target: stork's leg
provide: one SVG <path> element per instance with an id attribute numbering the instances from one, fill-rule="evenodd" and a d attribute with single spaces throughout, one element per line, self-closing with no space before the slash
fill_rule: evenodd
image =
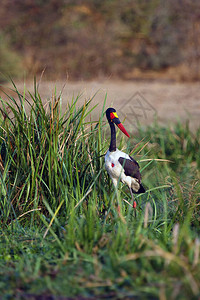
<path id="1" fill-rule="evenodd" d="M 114 185 L 115 196 L 116 197 L 112 198 L 111 205 L 108 211 L 107 215 L 110 214 L 111 210 L 112 212 L 113 213 L 115 218 L 117 218 L 118 215 L 119 217 L 120 211 L 119 200 L 118 191 L 117 187 Z M 117 202 L 116 200 L 117 197 Z"/>
<path id="2" fill-rule="evenodd" d="M 115 186 L 115 192 L 117 199 L 117 211 L 120 212 L 120 207 L 119 196 L 119 192 L 117 188 L 117 186 Z"/>
<path id="3" fill-rule="evenodd" d="M 134 210 L 135 218 L 136 216 L 136 201 L 134 199 L 133 193 L 131 188 L 130 186 L 130 191 L 132 199 L 133 206 Z"/>
<path id="4" fill-rule="evenodd" d="M 113 207 L 115 207 L 116 211 L 118 216 L 125 225 L 126 222 L 122 214 L 121 213 L 121 200 L 119 196 L 120 191 L 118 191 L 118 184 L 117 179 L 115 182 L 113 179 L 113 183 L 115 188 L 115 193 L 117 198 L 117 202 Z M 117 203 L 117 207 L 116 206 Z"/>
<path id="5" fill-rule="evenodd" d="M 117 216 L 116 213 L 118 213 L 119 201 L 118 191 L 117 186 L 117 180 L 114 178 L 112 178 L 113 186 L 114 186 L 115 196 L 112 200 L 111 205 L 111 209 L 113 209 L 113 212 L 115 216 Z M 116 201 L 116 197 L 117 199 L 117 204 Z M 116 207 L 116 203 L 117 205 L 117 210 Z"/>
<path id="6" fill-rule="evenodd" d="M 115 194 L 117 198 L 117 205 L 119 205 L 119 200 L 118 187 L 118 183 L 117 179 L 113 178 L 112 177 L 112 181 L 114 186 Z"/>

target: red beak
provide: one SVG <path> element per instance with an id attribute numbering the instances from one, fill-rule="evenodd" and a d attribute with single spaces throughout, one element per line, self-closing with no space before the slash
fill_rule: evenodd
<path id="1" fill-rule="evenodd" d="M 118 123 L 120 124 L 116 124 L 121 131 L 128 137 L 130 137 L 130 136 L 127 132 L 122 123 Z"/>

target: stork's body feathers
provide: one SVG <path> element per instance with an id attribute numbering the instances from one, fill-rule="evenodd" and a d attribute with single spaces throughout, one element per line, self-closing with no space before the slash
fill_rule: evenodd
<path id="1" fill-rule="evenodd" d="M 122 132 L 129 137 L 130 137 L 121 123 L 116 113 L 116 109 L 110 108 L 106 110 L 106 114 L 111 130 L 111 140 L 109 149 L 105 156 L 105 165 L 106 169 L 110 176 L 115 187 L 117 187 L 118 181 L 121 180 L 122 182 L 127 184 L 130 189 L 132 197 L 132 192 L 137 193 L 144 193 L 145 190 L 141 183 L 141 175 L 139 169 L 139 164 L 132 157 L 116 148 L 116 140 L 115 123 L 119 127 Z"/>
<path id="2" fill-rule="evenodd" d="M 140 168 L 138 163 L 137 163 L 130 155 L 128 159 L 120 157 L 119 160 L 119 161 L 123 167 L 124 168 L 124 172 L 126 176 L 130 176 L 131 178 L 136 180 L 139 184 L 140 185 L 139 190 L 137 190 L 132 187 L 131 187 L 133 192 L 138 194 L 146 192 L 145 191 L 145 190 L 141 183 L 141 175 L 139 169 Z"/>
<path id="3" fill-rule="evenodd" d="M 105 159 L 105 165 L 106 169 L 110 176 L 115 187 L 116 187 L 119 179 L 123 182 L 127 184 L 129 188 L 131 188 L 134 193 L 141 193 L 146 192 L 141 184 L 141 175 L 139 171 L 139 166 L 137 162 L 131 157 L 127 154 L 117 149 L 113 152 L 108 151 L 106 154 Z"/>

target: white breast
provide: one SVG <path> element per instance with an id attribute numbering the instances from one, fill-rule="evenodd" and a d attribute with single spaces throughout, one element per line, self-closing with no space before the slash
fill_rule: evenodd
<path id="1" fill-rule="evenodd" d="M 119 162 L 118 159 L 121 157 L 128 159 L 129 159 L 129 156 L 125 153 L 117 149 L 115 150 L 117 151 L 111 152 L 108 150 L 105 156 L 105 166 L 107 171 L 112 179 L 114 185 L 117 186 L 117 181 L 118 183 L 119 178 L 124 182 L 126 182 L 129 186 L 129 182 L 127 182 L 127 177 L 124 172 L 124 170 L 122 166 Z"/>
<path id="2" fill-rule="evenodd" d="M 123 166 L 120 164 L 119 159 L 120 157 L 128 159 L 130 159 L 129 155 L 117 149 L 115 150 L 117 151 L 111 152 L 108 150 L 105 156 L 105 165 L 106 169 L 110 176 L 112 180 L 115 187 L 117 186 L 119 178 L 123 183 L 125 183 L 130 187 L 128 188 L 133 188 L 133 190 L 137 192 L 139 190 L 140 186 L 137 179 L 134 178 L 130 176 L 126 176 L 124 170 Z"/>

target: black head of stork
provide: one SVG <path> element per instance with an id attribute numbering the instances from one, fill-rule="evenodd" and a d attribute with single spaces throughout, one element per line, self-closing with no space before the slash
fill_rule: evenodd
<path id="1" fill-rule="evenodd" d="M 115 108 L 108 108 L 106 111 L 106 115 L 111 131 L 111 140 L 109 149 L 105 156 L 105 166 L 112 180 L 115 187 L 117 186 L 119 179 L 124 183 L 126 183 L 130 189 L 131 195 L 133 200 L 133 196 L 132 192 L 139 194 L 145 192 L 145 190 L 141 183 L 141 175 L 139 169 L 139 165 L 132 157 L 125 153 L 117 149 L 116 144 L 116 138 L 115 123 L 121 131 L 128 137 L 130 137 L 126 130 L 120 121 L 116 112 Z M 132 206 L 136 207 L 136 202 L 134 201 Z"/>
<path id="2" fill-rule="evenodd" d="M 116 151 L 116 136 L 115 125 L 113 124 L 116 124 L 121 131 L 128 137 L 130 137 L 130 136 L 127 132 L 123 125 L 120 121 L 115 109 L 113 108 L 108 108 L 106 111 L 106 116 L 111 129 L 111 141 L 109 149 L 110 152 Z"/>

